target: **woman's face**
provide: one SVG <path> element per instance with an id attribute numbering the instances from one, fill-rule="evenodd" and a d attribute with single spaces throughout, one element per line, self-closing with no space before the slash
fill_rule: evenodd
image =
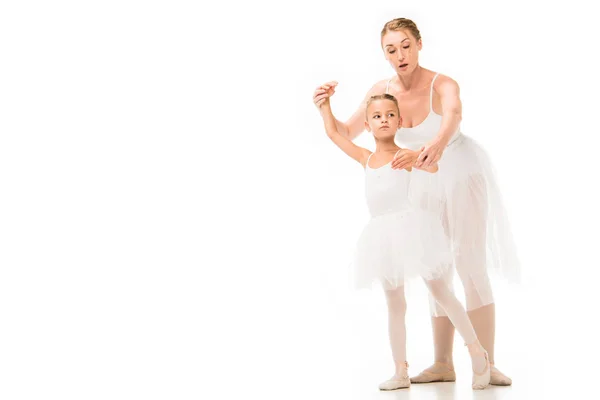
<path id="1" fill-rule="evenodd" d="M 382 45 L 385 56 L 390 64 L 399 75 L 409 75 L 418 65 L 418 55 L 422 45 L 421 40 L 416 40 L 409 30 L 400 30 L 398 31 L 390 31 L 386 33 L 382 39 Z"/>

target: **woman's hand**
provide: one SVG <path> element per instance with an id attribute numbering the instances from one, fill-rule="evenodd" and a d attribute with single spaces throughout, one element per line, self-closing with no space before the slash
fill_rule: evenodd
<path id="1" fill-rule="evenodd" d="M 320 108 L 324 101 L 329 98 L 335 93 L 335 89 L 338 83 L 338 82 L 334 81 L 330 81 L 316 88 L 316 89 L 313 95 L 313 101 L 317 108 Z"/>
<path id="2" fill-rule="evenodd" d="M 414 165 L 415 167 L 420 169 L 429 168 L 437 163 L 441 158 L 446 147 L 447 143 L 440 139 L 436 138 L 422 149 L 422 151 L 419 156 Z"/>
<path id="3" fill-rule="evenodd" d="M 420 153 L 419 151 L 415 151 L 408 149 L 401 149 L 395 156 L 392 162 L 392 169 L 408 169 L 414 166 L 415 162 L 418 158 Z"/>

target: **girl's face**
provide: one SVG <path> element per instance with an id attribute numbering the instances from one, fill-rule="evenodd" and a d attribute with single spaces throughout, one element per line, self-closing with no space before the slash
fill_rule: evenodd
<path id="1" fill-rule="evenodd" d="M 418 54 L 422 47 L 422 40 L 416 40 L 409 30 L 401 30 L 397 31 L 390 31 L 386 33 L 382 39 L 382 45 L 385 56 L 398 75 L 409 75 L 418 65 Z"/>
<path id="2" fill-rule="evenodd" d="M 373 133 L 374 137 L 381 139 L 390 138 L 395 136 L 396 132 L 401 126 L 401 119 L 396 105 L 393 101 L 385 99 L 372 101 L 367 110 L 367 120 L 365 123 L 365 129 Z"/>

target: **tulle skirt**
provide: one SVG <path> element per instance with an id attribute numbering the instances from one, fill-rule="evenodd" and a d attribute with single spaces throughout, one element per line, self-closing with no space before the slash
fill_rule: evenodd
<path id="1" fill-rule="evenodd" d="M 439 278 L 451 267 L 452 257 L 450 252 L 449 243 L 439 219 L 435 214 L 425 211 L 407 209 L 402 211 L 388 213 L 378 216 L 372 217 L 363 230 L 358 240 L 352 265 L 353 279 L 356 288 L 369 288 L 380 283 L 384 289 L 393 289 L 404 285 L 407 280 L 412 278 L 421 277 L 429 280 Z"/>
<path id="2" fill-rule="evenodd" d="M 509 223 L 490 159 L 484 149 L 470 137 L 461 134 L 446 149 L 439 163 L 439 171 L 433 174 L 414 170 L 411 174 L 409 197 L 415 207 L 434 213 L 442 223 L 444 231 L 450 242 L 451 249 L 456 267 L 463 276 L 481 276 L 493 271 L 513 282 L 520 280 L 520 267 Z"/>

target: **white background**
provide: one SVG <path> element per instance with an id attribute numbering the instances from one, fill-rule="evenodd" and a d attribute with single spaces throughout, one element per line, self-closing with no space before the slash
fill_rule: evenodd
<path id="1" fill-rule="evenodd" d="M 265 399 L 424 398 L 425 394 L 470 399 L 468 356 L 457 334 L 454 358 L 460 380 L 448 387 L 420 386 L 401 393 L 378 393 L 376 386 L 393 373 L 387 340 L 385 301 L 380 291 L 352 291 L 346 271 L 352 247 L 366 219 L 361 168 L 329 142 L 311 100 L 314 87 L 333 78 L 340 83 L 332 104 L 339 119 L 348 118 L 373 82 L 393 75 L 379 48 L 379 33 L 385 21 L 402 16 L 416 21 L 423 37 L 422 66 L 451 76 L 460 83 L 464 110 L 462 130 L 482 143 L 494 161 L 522 259 L 525 280 L 517 287 L 495 280 L 497 303 L 497 365 L 516 381 L 513 387 L 477 393 L 480 398 L 541 398 L 565 392 L 576 398 L 592 398 L 597 367 L 598 249 L 598 90 L 597 21 L 586 2 L 501 1 L 409 1 L 222 2 L 211 4 L 189 1 L 4 1 L 0 7 L 0 399 L 226 399 L 257 396 Z M 408 355 L 412 374 L 427 366 L 432 358 L 431 332 L 424 289 L 416 283 L 411 290 L 408 318 Z M 365 133 L 355 142 L 373 149 L 372 139 Z"/>

